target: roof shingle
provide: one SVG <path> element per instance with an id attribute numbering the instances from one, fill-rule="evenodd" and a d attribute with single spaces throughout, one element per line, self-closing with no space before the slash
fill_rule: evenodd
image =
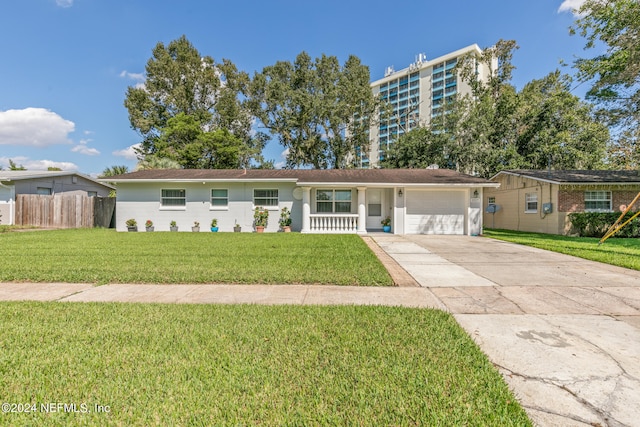
<path id="1" fill-rule="evenodd" d="M 287 180 L 302 184 L 307 183 L 311 184 L 316 183 L 409 184 L 491 184 L 492 182 L 485 179 L 464 174 L 448 169 L 306 169 L 295 169 L 270 170 L 258 169 L 241 170 L 187 169 L 158 169 L 154 170 L 143 170 L 105 178 L 110 182 L 124 182 L 157 180 L 162 181 L 181 181 L 236 180 L 240 181 L 265 180 Z"/>
<path id="2" fill-rule="evenodd" d="M 506 170 L 499 173 L 503 173 L 528 177 L 533 179 L 551 181 L 559 183 L 628 183 L 632 184 L 636 183 L 640 183 L 640 172 L 633 170 L 529 170 L 521 169 L 519 170 Z"/>

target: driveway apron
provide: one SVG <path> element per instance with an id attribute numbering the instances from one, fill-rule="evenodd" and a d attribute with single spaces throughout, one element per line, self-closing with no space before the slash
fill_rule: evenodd
<path id="1" fill-rule="evenodd" d="M 636 426 L 640 417 L 640 272 L 519 245 L 481 237 L 459 236 L 395 236 L 375 235 L 374 240 L 424 287 L 428 288 L 455 317 L 500 371 L 536 425 L 547 426 Z"/>

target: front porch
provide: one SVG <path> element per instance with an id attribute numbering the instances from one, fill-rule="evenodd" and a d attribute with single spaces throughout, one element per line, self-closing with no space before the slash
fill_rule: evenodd
<path id="1" fill-rule="evenodd" d="M 481 187 L 471 186 L 447 186 L 429 187 L 421 185 L 408 186 L 373 186 L 355 185 L 351 187 L 346 183 L 342 185 L 317 185 L 300 186 L 296 188 L 297 199 L 301 201 L 301 233 L 316 233 L 345 234 L 350 233 L 365 234 L 382 231 L 382 220 L 389 216 L 392 234 L 440 234 L 475 235 L 481 232 Z"/>
<path id="2" fill-rule="evenodd" d="M 354 192 L 352 188 L 342 187 L 335 188 L 302 186 L 302 233 L 339 233 L 346 234 L 350 233 L 367 234 L 367 230 L 381 230 L 380 222 L 387 211 L 391 217 L 391 208 L 393 204 L 388 200 L 393 193 L 392 189 L 356 187 Z"/>

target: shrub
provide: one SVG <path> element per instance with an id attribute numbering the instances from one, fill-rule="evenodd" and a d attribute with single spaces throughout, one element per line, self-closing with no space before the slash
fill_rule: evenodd
<path id="1" fill-rule="evenodd" d="M 291 221 L 292 223 L 290 216 L 291 212 L 290 211 L 287 207 L 283 207 L 281 211 L 280 217 L 279 224 L 282 227 L 291 226 Z"/>
<path id="2" fill-rule="evenodd" d="M 267 226 L 269 213 L 267 209 L 260 207 L 256 207 L 254 211 L 254 226 L 261 226 L 265 227 Z"/>
<path id="3" fill-rule="evenodd" d="M 583 212 L 579 213 L 570 213 L 569 216 L 573 229 L 581 236 L 586 237 L 602 237 L 610 227 L 620 216 L 621 212 Z M 626 237 L 624 238 L 640 237 L 640 217 L 637 217 L 615 234 L 614 237 Z M 625 222 L 635 214 L 629 211 L 622 220 L 621 223 Z"/>

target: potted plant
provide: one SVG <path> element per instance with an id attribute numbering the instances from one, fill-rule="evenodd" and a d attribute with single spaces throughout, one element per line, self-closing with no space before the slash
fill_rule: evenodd
<path id="1" fill-rule="evenodd" d="M 264 229 L 267 225 L 268 221 L 268 216 L 269 214 L 267 210 L 262 207 L 256 207 L 254 211 L 254 226 L 257 233 L 263 233 Z"/>
<path id="2" fill-rule="evenodd" d="M 170 224 L 170 231 L 178 231 L 178 227 L 176 221 L 171 221 Z"/>
<path id="3" fill-rule="evenodd" d="M 290 216 L 291 214 L 290 210 L 286 207 L 283 207 L 281 211 L 280 216 L 279 224 L 283 232 L 290 232 L 291 230 L 291 220 Z"/>
<path id="4" fill-rule="evenodd" d="M 147 232 L 153 232 L 154 230 L 153 222 L 152 221 L 148 219 L 145 223 L 145 228 Z"/>
<path id="5" fill-rule="evenodd" d="M 127 230 L 130 232 L 137 232 L 137 222 L 135 219 L 131 218 L 126 221 Z"/>
<path id="6" fill-rule="evenodd" d="M 383 229 L 384 232 L 390 232 L 391 230 L 391 220 L 390 216 L 386 216 L 381 222 Z"/>
<path id="7" fill-rule="evenodd" d="M 386 216 L 381 222 L 381 223 L 383 226 L 383 231 L 388 233 L 389 232 L 391 231 L 391 220 L 390 216 Z"/>
<path id="8" fill-rule="evenodd" d="M 192 227 L 192 232 L 199 232 L 200 230 L 200 223 L 198 221 L 194 221 L 194 225 Z"/>
<path id="9" fill-rule="evenodd" d="M 234 226 L 234 232 L 241 232 L 241 226 L 236 222 Z"/>
<path id="10" fill-rule="evenodd" d="M 213 218 L 211 222 L 211 231 L 214 232 L 218 232 L 218 228 L 219 230 L 217 223 L 217 219 L 215 218 Z"/>

